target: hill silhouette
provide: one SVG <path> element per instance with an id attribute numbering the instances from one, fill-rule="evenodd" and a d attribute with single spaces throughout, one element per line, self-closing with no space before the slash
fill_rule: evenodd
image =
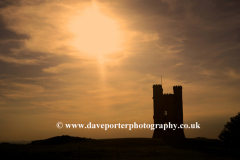
<path id="1" fill-rule="evenodd" d="M 72 137 L 68 135 L 61 135 L 63 136 L 58 136 L 49 138 L 44 140 L 39 140 L 33 141 L 29 144 L 32 145 L 57 145 L 69 143 L 74 143 L 81 142 L 89 140 L 92 140 L 90 139 L 78 137 Z"/>
<path id="2" fill-rule="evenodd" d="M 109 160 L 116 159 L 125 159 L 123 160 L 132 159 L 142 160 L 149 159 L 196 159 L 238 159 L 240 151 L 238 150 L 233 152 L 224 147 L 224 143 L 219 140 L 214 139 L 200 138 L 202 137 L 191 139 L 179 140 L 179 141 L 171 139 L 165 140 L 157 138 L 156 139 L 150 138 L 130 138 L 108 139 L 99 139 L 99 140 L 87 138 L 73 137 L 66 135 L 48 138 L 44 140 L 39 140 L 33 141 L 28 144 L 20 144 L 0 143 L 0 153 L 2 157 L 8 157 L 8 159 L 105 159 Z"/>

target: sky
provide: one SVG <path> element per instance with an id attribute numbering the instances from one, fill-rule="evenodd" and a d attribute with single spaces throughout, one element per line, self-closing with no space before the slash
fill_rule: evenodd
<path id="1" fill-rule="evenodd" d="M 112 124 L 153 123 L 153 114 L 152 85 L 161 83 L 162 76 L 163 93 L 173 93 L 173 86 L 180 84 L 183 88 L 183 121 L 186 125 L 199 122 L 201 129 L 184 129 L 186 138 L 203 137 L 217 139 L 225 124 L 239 112 L 240 90 L 240 2 L 236 0 L 183 0 L 80 0 L 14 0 L 10 1 L 0 0 L 0 141 L 10 141 L 43 139 L 55 136 L 66 135 L 98 139 L 113 138 L 140 137 L 152 138 L 153 131 L 149 129 L 110 129 L 106 131 L 102 129 L 59 129 L 55 126 L 57 122 L 76 124 L 88 124 L 89 122 L 101 124 Z"/>

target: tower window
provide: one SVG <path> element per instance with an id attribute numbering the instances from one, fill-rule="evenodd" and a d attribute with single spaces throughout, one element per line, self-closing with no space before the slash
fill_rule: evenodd
<path id="1" fill-rule="evenodd" d="M 167 115 L 167 111 L 164 111 L 164 115 Z"/>

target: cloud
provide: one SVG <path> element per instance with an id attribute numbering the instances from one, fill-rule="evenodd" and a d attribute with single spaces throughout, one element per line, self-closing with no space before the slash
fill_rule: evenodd
<path id="1" fill-rule="evenodd" d="M 28 64 L 32 65 L 30 64 L 36 64 L 37 60 L 35 59 L 21 59 L 23 60 L 19 59 L 14 59 L 16 58 L 1 56 L 0 54 L 0 60 L 2 60 L 6 62 L 13 63 L 21 64 L 30 65 Z"/>
<path id="2" fill-rule="evenodd" d="M 1 35 L 0 39 L 1 41 L 4 40 L 15 40 L 28 39 L 29 37 L 27 35 L 23 34 L 18 34 L 15 32 L 11 30 L 7 29 L 7 28 L 6 24 L 5 24 L 3 19 L 1 15 L 0 17 L 0 31 Z"/>
<path id="3" fill-rule="evenodd" d="M 54 67 L 44 68 L 43 71 L 49 73 L 60 73 L 62 70 L 67 69 L 75 68 L 78 66 L 71 64 L 61 64 L 59 65 Z"/>
<path id="4" fill-rule="evenodd" d="M 240 74 L 236 73 L 237 72 L 232 69 L 229 69 L 229 72 L 228 70 L 227 75 L 234 79 L 240 79 Z"/>
<path id="5" fill-rule="evenodd" d="M 173 66 L 174 67 L 175 67 L 183 65 L 183 63 L 178 63 Z"/>
<path id="6" fill-rule="evenodd" d="M 36 95 L 44 92 L 44 90 L 41 86 L 29 84 L 25 84 L 16 82 L 12 82 L 1 80 L 0 83 L 1 87 L 4 88 L 6 88 L 1 91 L 1 95 L 7 98 L 12 99 L 19 99 L 24 98 L 35 97 Z"/>
<path id="7" fill-rule="evenodd" d="M 8 29 L 16 33 L 16 35 L 27 35 L 32 38 L 25 39 L 23 48 L 33 51 L 41 52 L 56 53 L 62 53 L 66 50 L 59 50 L 67 45 L 65 45 L 66 41 L 65 40 L 69 38 L 69 33 L 65 31 L 66 27 L 65 25 L 60 25 L 67 21 L 66 17 L 70 11 L 69 9 L 64 6 L 58 5 L 53 3 L 47 4 L 49 3 L 42 3 L 38 4 L 15 6 L 11 6 L 3 8 L 0 13 L 4 19 Z M 56 19 L 51 19 L 53 15 Z"/>

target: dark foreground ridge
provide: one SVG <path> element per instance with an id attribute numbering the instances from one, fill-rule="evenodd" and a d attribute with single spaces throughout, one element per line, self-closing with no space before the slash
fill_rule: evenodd
<path id="1" fill-rule="evenodd" d="M 33 141 L 29 144 L 32 145 L 57 145 L 69 143 L 75 143 L 91 140 L 91 137 L 90 139 L 83 137 L 85 138 L 77 137 L 73 137 L 66 135 L 61 135 L 63 136 L 58 136 L 50 138 L 43 140 L 39 140 Z"/>
<path id="2" fill-rule="evenodd" d="M 199 138 L 179 140 L 167 139 L 163 140 L 158 138 L 154 139 L 150 138 L 130 138 L 108 139 L 102 139 L 98 140 L 78 137 L 65 136 L 60 136 L 54 137 L 47 139 L 34 141 L 28 144 L 20 144 L 0 143 L 0 153 L 2 157 L 7 157 L 7 159 L 102 159 L 109 160 L 122 159 L 126 160 L 129 159 L 133 160 L 158 159 L 200 159 L 223 159 L 221 160 L 230 159 L 239 159 L 240 152 L 239 149 L 233 149 L 225 148 L 223 143 L 221 141 L 213 139 Z"/>

